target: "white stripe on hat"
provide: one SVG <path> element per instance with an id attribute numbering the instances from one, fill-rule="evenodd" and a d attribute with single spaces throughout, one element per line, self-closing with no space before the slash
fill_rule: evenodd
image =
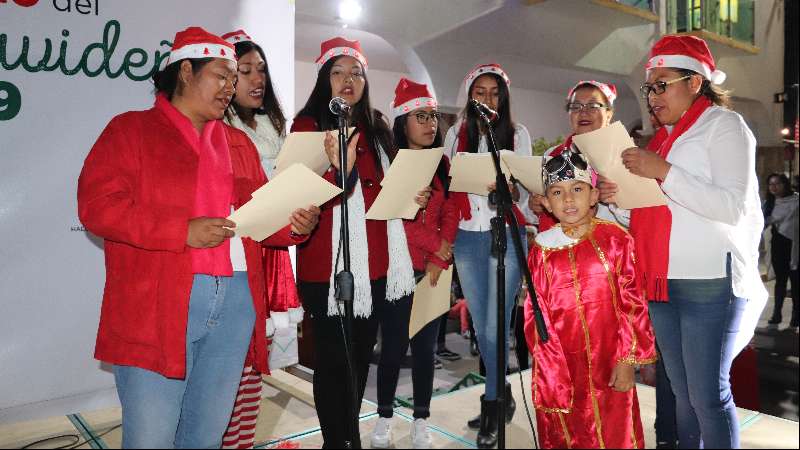
<path id="1" fill-rule="evenodd" d="M 219 44 L 189 44 L 171 52 L 166 65 L 185 59 L 220 58 L 231 60 L 236 63 L 235 51 L 227 46 Z"/>
<path id="2" fill-rule="evenodd" d="M 657 55 L 650 59 L 646 66 L 648 72 L 653 69 L 661 67 L 670 68 L 675 68 L 691 70 L 702 75 L 714 84 L 720 84 L 724 82 L 726 78 L 726 74 L 719 70 L 712 71 L 710 67 L 698 60 L 689 56 L 683 55 Z"/>
<path id="3" fill-rule="evenodd" d="M 336 47 L 329 50 L 316 61 L 318 71 L 321 70 L 325 63 L 331 59 L 338 56 L 350 56 L 358 60 L 366 71 L 368 66 L 366 58 L 358 51 L 351 47 Z"/>
<path id="4" fill-rule="evenodd" d="M 415 109 L 427 107 L 437 107 L 437 103 L 436 99 L 429 97 L 420 97 L 408 101 L 398 106 L 392 105 L 395 116 L 399 116 L 407 113 Z"/>

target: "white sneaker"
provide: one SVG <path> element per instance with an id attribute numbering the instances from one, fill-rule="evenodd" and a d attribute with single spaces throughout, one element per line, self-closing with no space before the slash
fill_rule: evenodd
<path id="1" fill-rule="evenodd" d="M 414 449 L 428 449 L 432 447 L 432 439 L 425 419 L 416 419 L 413 424 L 412 431 L 411 429 L 412 444 Z"/>
<path id="2" fill-rule="evenodd" d="M 385 418 L 379 417 L 376 424 L 371 437 L 371 447 L 375 449 L 383 449 L 388 448 L 391 444 L 392 439 L 391 422 L 391 418 Z"/>

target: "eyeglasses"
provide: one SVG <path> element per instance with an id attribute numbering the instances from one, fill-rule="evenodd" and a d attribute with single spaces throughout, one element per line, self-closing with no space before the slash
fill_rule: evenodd
<path id="1" fill-rule="evenodd" d="M 586 112 L 590 113 L 594 113 L 604 109 L 608 109 L 608 106 L 596 102 L 592 102 L 584 104 L 577 102 L 572 102 L 567 105 L 567 111 L 571 113 L 579 113 L 585 110 Z"/>
<path id="2" fill-rule="evenodd" d="M 424 125 L 430 121 L 438 122 L 442 117 L 439 112 L 434 111 L 429 113 L 422 112 L 418 112 L 413 114 L 416 119 L 417 123 L 421 125 Z"/>
<path id="3" fill-rule="evenodd" d="M 644 83 L 640 88 L 640 93 L 644 99 L 648 99 L 651 93 L 658 95 L 663 94 L 666 90 L 667 86 L 686 79 L 691 78 L 692 75 L 687 75 L 673 80 L 667 81 L 658 81 L 652 84 Z"/>

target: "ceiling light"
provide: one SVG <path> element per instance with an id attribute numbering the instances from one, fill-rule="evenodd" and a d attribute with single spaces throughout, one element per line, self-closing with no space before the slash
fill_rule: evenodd
<path id="1" fill-rule="evenodd" d="M 346 22 L 351 22 L 357 20 L 361 14 L 362 10 L 361 5 L 357 1 L 351 0 L 343 0 L 339 6 L 339 18 Z"/>
<path id="2" fill-rule="evenodd" d="M 788 128 L 784 128 L 781 130 L 781 134 L 784 136 L 788 136 L 790 133 L 790 129 Z"/>

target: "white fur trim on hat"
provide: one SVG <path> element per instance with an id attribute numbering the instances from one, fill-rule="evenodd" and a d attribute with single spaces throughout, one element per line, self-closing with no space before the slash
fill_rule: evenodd
<path id="1" fill-rule="evenodd" d="M 429 97 L 419 97 L 406 102 L 398 106 L 392 105 L 395 116 L 399 116 L 410 112 L 416 109 L 427 107 L 437 107 L 437 103 L 436 99 Z"/>
<path id="2" fill-rule="evenodd" d="M 329 50 L 321 57 L 316 62 L 318 71 L 321 70 L 325 63 L 331 59 L 338 56 L 350 56 L 358 60 L 366 71 L 368 66 L 366 58 L 358 51 L 351 47 L 337 47 Z"/>
<path id="3" fill-rule="evenodd" d="M 504 70 L 496 65 L 492 64 L 485 64 L 475 67 L 467 76 L 464 81 L 466 94 L 469 98 L 470 93 L 470 89 L 474 81 L 479 77 L 485 74 L 490 73 L 500 76 L 505 82 L 506 86 L 510 88 L 510 79 Z"/>
<path id="4" fill-rule="evenodd" d="M 187 59 L 220 58 L 227 59 L 236 62 L 235 51 L 225 45 L 217 44 L 189 44 L 171 52 L 167 62 L 167 65 L 180 60 Z"/>
<path id="5" fill-rule="evenodd" d="M 721 84 L 726 80 L 726 75 L 723 71 L 717 70 L 712 71 L 710 67 L 698 60 L 689 56 L 683 55 L 657 55 L 650 59 L 646 66 L 648 72 L 653 69 L 661 67 L 684 69 L 691 70 L 700 74 L 710 81 L 714 84 Z"/>

